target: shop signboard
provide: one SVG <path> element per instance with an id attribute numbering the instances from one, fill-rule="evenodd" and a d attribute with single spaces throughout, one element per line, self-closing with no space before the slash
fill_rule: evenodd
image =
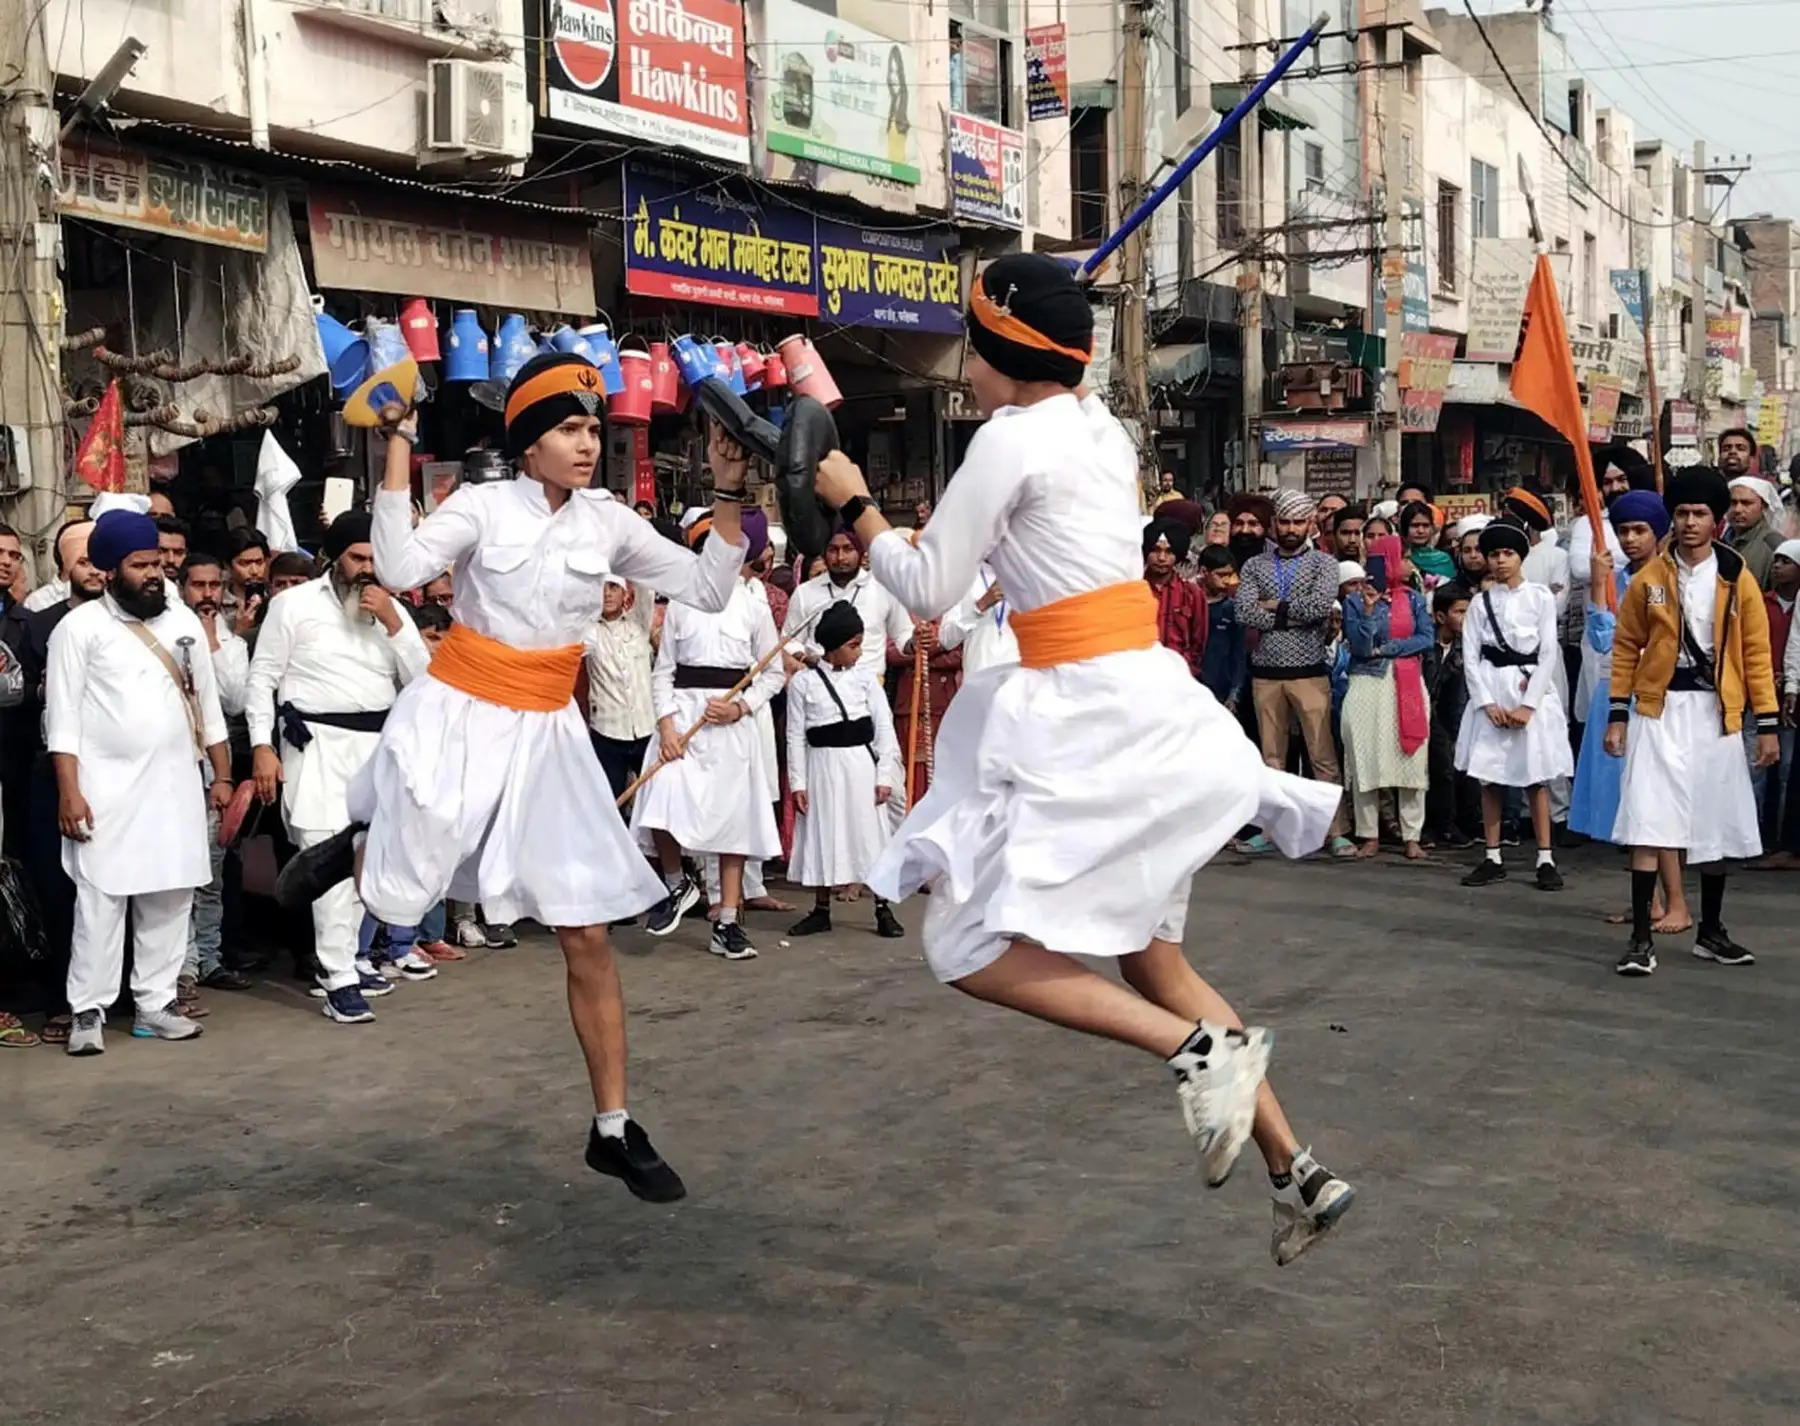
<path id="1" fill-rule="evenodd" d="M 1594 442 L 1607 442 L 1613 438 L 1621 391 L 1617 382 L 1609 379 L 1597 379 L 1590 383 L 1587 396 L 1588 439 Z"/>
<path id="2" fill-rule="evenodd" d="M 700 305 L 721 306 L 799 316 L 816 316 L 820 312 L 815 277 L 813 220 L 797 209 L 765 208 L 718 185 L 696 190 L 691 179 L 633 164 L 627 165 L 624 190 L 626 289 L 631 293 Z"/>
<path id="3" fill-rule="evenodd" d="M 1666 403 L 1669 421 L 1669 442 L 1672 447 L 1694 448 L 1699 445 L 1699 432 L 1697 411 L 1692 403 L 1681 400 L 1671 400 Z"/>
<path id="4" fill-rule="evenodd" d="M 1025 183 L 1024 142 L 1022 133 L 966 115 L 950 114 L 948 174 L 952 217 L 1017 229 L 1024 225 Z"/>
<path id="5" fill-rule="evenodd" d="M 1479 238 L 1474 241 L 1470 285 L 1470 306 L 1465 359 L 1474 362 L 1511 362 L 1515 354 L 1525 298 L 1534 266 L 1534 248 L 1530 239 Z"/>
<path id="6" fill-rule="evenodd" d="M 1433 503 L 1443 513 L 1443 525 L 1447 529 L 1467 517 L 1492 514 L 1490 498 L 1486 493 L 1449 494 L 1436 497 Z"/>
<path id="7" fill-rule="evenodd" d="M 1639 268 L 1610 269 L 1610 280 L 1620 304 L 1640 331 L 1644 329 L 1644 272 Z"/>
<path id="8" fill-rule="evenodd" d="M 914 58 L 906 44 L 854 25 L 797 0 L 764 0 L 760 68 L 768 149 L 839 168 L 913 184 L 920 182 L 917 125 L 919 94 Z"/>
<path id="9" fill-rule="evenodd" d="M 1741 360 L 1741 325 L 1739 312 L 1733 312 L 1720 316 L 1708 316 L 1706 328 L 1706 354 L 1709 359 L 1718 358 L 1734 363 Z"/>
<path id="10" fill-rule="evenodd" d="M 1265 454 L 1365 446 L 1370 438 L 1366 422 L 1354 420 L 1278 420 L 1264 419 L 1261 428 L 1261 446 Z"/>
<path id="11" fill-rule="evenodd" d="M 1065 116 L 1069 111 L 1066 26 L 1061 22 L 1026 29 L 1027 110 L 1029 119 L 1034 121 Z"/>
<path id="12" fill-rule="evenodd" d="M 314 187 L 309 190 L 308 211 L 315 274 L 319 287 L 434 297 L 510 309 L 586 316 L 596 313 L 588 228 L 578 223 L 560 222 L 545 215 L 487 208 L 467 200 L 452 202 Z"/>
<path id="13" fill-rule="evenodd" d="M 1757 433 L 1759 446 L 1769 446 L 1778 452 L 1782 450 L 1787 421 L 1787 404 L 1783 392 L 1765 397 L 1760 406 Z"/>
<path id="14" fill-rule="evenodd" d="M 1316 498 L 1335 495 L 1348 499 L 1353 498 L 1355 491 L 1357 451 L 1349 446 L 1306 450 L 1304 458 L 1304 482 L 1306 492 Z"/>
<path id="15" fill-rule="evenodd" d="M 60 208 L 62 214 L 158 234 L 259 253 L 268 251 L 270 193 L 264 183 L 253 175 L 202 159 L 153 154 L 131 146 L 80 137 L 62 145 Z"/>
<path id="16" fill-rule="evenodd" d="M 614 133 L 659 147 L 684 149 L 720 161 L 745 164 L 750 158 L 742 7 L 737 0 L 543 0 L 543 82 L 540 101 L 548 118 L 578 127 Z"/>
<path id="17" fill-rule="evenodd" d="M 837 324 L 950 334 L 962 331 L 960 268 L 954 256 L 959 241 L 953 229 L 887 231 L 868 229 L 820 218 L 816 221 L 818 316 Z"/>
<path id="18" fill-rule="evenodd" d="M 1429 433 L 1436 430 L 1453 364 L 1456 342 L 1456 336 L 1409 331 L 1403 334 L 1399 372 L 1402 432 Z"/>

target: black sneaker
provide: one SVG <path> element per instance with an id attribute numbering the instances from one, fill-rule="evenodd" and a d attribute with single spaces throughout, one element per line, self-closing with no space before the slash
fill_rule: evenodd
<path id="1" fill-rule="evenodd" d="M 903 937 L 905 933 L 903 928 L 889 905 L 881 904 L 876 907 L 875 914 L 876 933 L 879 937 L 892 939 Z"/>
<path id="2" fill-rule="evenodd" d="M 1615 966 L 1616 973 L 1622 976 L 1647 976 L 1653 974 L 1658 964 L 1651 940 L 1647 937 L 1642 940 L 1634 939 Z"/>
<path id="3" fill-rule="evenodd" d="M 801 937 L 828 932 L 832 929 L 832 925 L 829 908 L 817 906 L 788 929 L 788 936 Z"/>
<path id="4" fill-rule="evenodd" d="M 294 911 L 307 908 L 328 890 L 353 877 L 355 873 L 355 839 L 367 828 L 362 824 L 353 823 L 324 841 L 296 853 L 281 870 L 275 886 L 275 900 L 285 910 Z"/>
<path id="5" fill-rule="evenodd" d="M 1691 952 L 1697 958 L 1710 960 L 1722 965 L 1734 966 L 1755 964 L 1755 958 L 1750 950 L 1732 941 L 1727 931 L 1722 926 L 1698 936 Z"/>
<path id="6" fill-rule="evenodd" d="M 1461 884 L 1468 887 L 1482 887 L 1505 880 L 1508 875 L 1503 864 L 1485 858 L 1461 879 Z"/>
<path id="7" fill-rule="evenodd" d="M 507 949 L 516 948 L 518 944 L 518 937 L 512 925 L 508 923 L 493 923 L 485 926 L 486 947 L 490 949 Z"/>
<path id="8" fill-rule="evenodd" d="M 672 1202 L 685 1197 L 686 1189 L 679 1175 L 657 1153 L 644 1130 L 633 1120 L 627 1120 L 622 1137 L 602 1136 L 595 1125 L 590 1125 L 590 1134 L 585 1157 L 587 1165 L 597 1172 L 621 1179 L 632 1194 L 643 1200 L 661 1203 Z"/>
<path id="9" fill-rule="evenodd" d="M 653 936 L 666 936 L 679 927 L 682 917 L 700 903 L 700 891 L 691 879 L 684 876 L 678 885 L 660 902 L 649 910 L 644 928 Z"/>
<path id="10" fill-rule="evenodd" d="M 1501 846 L 1506 847 L 1516 847 L 1522 844 L 1522 834 L 1520 824 L 1508 821 L 1502 823 L 1501 832 Z"/>
<path id="11" fill-rule="evenodd" d="M 731 961 L 736 961 L 756 958 L 759 953 L 749 939 L 742 925 L 736 921 L 727 924 L 722 922 L 714 926 L 708 949 L 714 954 Z"/>
<path id="12" fill-rule="evenodd" d="M 198 979 L 198 984 L 204 988 L 219 990 L 242 991 L 252 989 L 255 983 L 250 977 L 237 970 L 222 964 Z"/>
<path id="13" fill-rule="evenodd" d="M 1536 869 L 1535 887 L 1541 891 L 1552 892 L 1564 889 L 1565 883 L 1564 878 L 1554 863 L 1540 863 Z"/>
<path id="14" fill-rule="evenodd" d="M 1435 844 L 1446 849 L 1460 850 L 1472 846 L 1475 840 L 1455 826 L 1450 826 L 1438 830 L 1433 836 Z"/>

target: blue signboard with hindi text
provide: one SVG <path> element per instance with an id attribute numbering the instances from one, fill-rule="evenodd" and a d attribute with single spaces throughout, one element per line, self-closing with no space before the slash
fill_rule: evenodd
<path id="1" fill-rule="evenodd" d="M 628 292 L 689 303 L 801 316 L 819 315 L 812 216 L 796 209 L 764 206 L 720 183 L 696 185 L 692 178 L 629 164 L 625 176 L 625 245 L 626 285 Z"/>
<path id="2" fill-rule="evenodd" d="M 821 218 L 816 221 L 818 317 L 832 324 L 951 334 L 961 332 L 960 268 L 953 255 L 959 240 L 951 229 L 917 229 L 897 231 L 870 229 Z"/>

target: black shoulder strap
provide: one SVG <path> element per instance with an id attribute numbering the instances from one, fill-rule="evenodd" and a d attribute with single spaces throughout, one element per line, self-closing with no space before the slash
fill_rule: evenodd
<path id="1" fill-rule="evenodd" d="M 1492 631 L 1495 643 L 1501 650 L 1510 655 L 1517 653 L 1505 637 L 1498 620 L 1491 599 L 1492 587 L 1482 590 L 1482 600 L 1486 617 Z"/>
<path id="2" fill-rule="evenodd" d="M 814 667 L 826 691 L 837 708 L 843 721 L 847 723 L 852 721 L 845 705 L 823 664 Z M 879 759 L 871 744 L 868 749 L 871 760 L 879 765 Z"/>

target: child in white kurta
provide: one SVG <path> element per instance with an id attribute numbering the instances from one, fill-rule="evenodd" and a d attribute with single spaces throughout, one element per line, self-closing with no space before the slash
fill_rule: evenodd
<path id="1" fill-rule="evenodd" d="M 787 704 L 787 740 L 789 779 L 797 810 L 788 875 L 796 885 L 816 887 L 815 908 L 790 929 L 789 935 L 806 936 L 831 930 L 830 901 L 833 888 L 866 882 L 891 833 L 885 809 L 901 776 L 900 755 L 891 713 L 882 690 L 859 661 L 864 637 L 862 621 L 852 604 L 840 601 L 821 614 L 813 639 L 825 650 L 818 664 L 799 673 L 789 685 Z M 886 898 L 875 896 L 875 922 L 878 935 L 895 939 L 904 933 Z"/>
<path id="2" fill-rule="evenodd" d="M 1479 540 L 1495 582 L 1471 601 L 1462 636 L 1469 697 L 1459 734 L 1454 765 L 1481 784 L 1486 852 L 1483 860 L 1463 878 L 1463 885 L 1482 886 L 1505 879 L 1500 840 L 1505 787 L 1528 788 L 1538 855 L 1536 886 L 1545 891 L 1561 890 L 1563 881 L 1553 859 L 1548 782 L 1573 772 L 1566 713 L 1557 690 L 1556 672 L 1561 659 L 1555 597 L 1545 586 L 1524 582 L 1521 566 L 1530 543 L 1522 527 L 1498 520 L 1484 529 Z"/>

